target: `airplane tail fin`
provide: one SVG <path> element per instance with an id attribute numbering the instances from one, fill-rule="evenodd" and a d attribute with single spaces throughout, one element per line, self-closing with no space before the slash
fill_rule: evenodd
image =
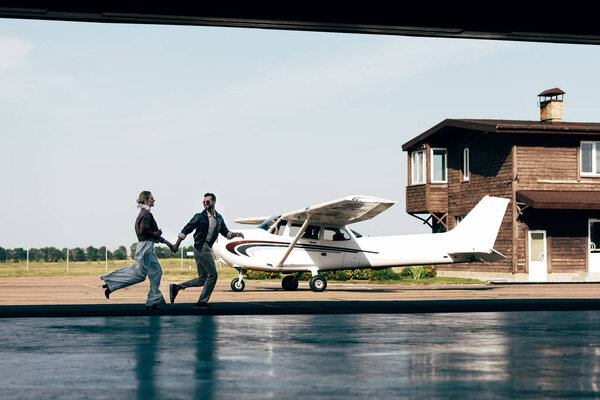
<path id="1" fill-rule="evenodd" d="M 510 201 L 509 199 L 494 197 L 488 195 L 483 198 L 454 229 L 449 232 L 453 240 L 453 248 L 459 250 L 450 252 L 449 255 L 455 260 L 472 257 L 491 262 L 506 258 L 501 254 L 493 249 L 507 206 Z"/>

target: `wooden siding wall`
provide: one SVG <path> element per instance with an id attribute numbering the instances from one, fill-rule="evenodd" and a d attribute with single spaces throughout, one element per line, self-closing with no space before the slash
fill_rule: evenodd
<path id="1" fill-rule="evenodd" d="M 448 184 L 438 183 L 433 184 L 425 184 L 412 186 L 408 186 L 406 190 L 406 211 L 409 213 L 443 213 L 447 212 L 448 202 Z"/>
<path id="2" fill-rule="evenodd" d="M 549 272 L 556 273 L 582 272 L 587 270 L 588 236 L 588 218 L 600 218 L 600 212 L 560 210 L 528 210 L 520 220 L 518 224 L 519 235 L 518 258 L 517 273 L 528 273 L 528 230 L 545 230 L 547 235 L 547 259 L 549 266 Z"/>
<path id="3" fill-rule="evenodd" d="M 594 140 L 589 138 L 541 135 L 534 139 L 529 137 L 518 140 L 517 155 L 518 176 L 517 190 L 600 190 L 600 178 L 580 177 L 580 140 Z M 591 211 L 534 210 L 529 208 L 525 210 L 517 225 L 519 238 L 517 272 L 528 273 L 528 230 L 547 230 L 547 260 L 550 273 L 582 272 L 587 271 L 588 235 L 588 218 L 595 218 L 599 213 Z"/>
<path id="4" fill-rule="evenodd" d="M 427 208 L 426 199 L 426 184 L 421 185 L 407 186 L 406 191 L 406 211 L 409 213 L 426 213 Z"/>
<path id="5" fill-rule="evenodd" d="M 448 184 L 443 184 L 435 183 L 429 185 L 428 202 L 428 208 L 430 212 L 439 213 L 443 213 L 447 212 L 448 208 Z"/>
<path id="6" fill-rule="evenodd" d="M 409 213 L 446 213 L 448 206 L 448 184 L 438 183 L 433 184 L 408 186 L 406 190 L 406 211 Z"/>
<path id="7" fill-rule="evenodd" d="M 585 138 L 575 137 L 549 137 L 540 136 L 536 142 L 530 139 L 526 140 L 519 140 L 517 151 L 518 179 L 518 190 L 600 190 L 600 178 L 580 176 L 579 150 L 580 142 Z"/>
<path id="8" fill-rule="evenodd" d="M 456 226 L 456 216 L 464 216 L 486 195 L 490 194 L 494 196 L 508 198 L 512 198 L 512 141 L 505 136 L 488 134 L 463 132 L 457 133 L 452 138 L 452 143 L 439 143 L 439 147 L 446 147 L 448 151 L 448 221 L 450 229 Z M 512 251 L 513 245 L 512 222 L 512 208 L 510 204 L 505 214 L 494 248 L 507 257 L 505 260 L 493 263 L 474 263 L 468 264 L 468 269 L 474 271 L 511 273 L 512 269 Z M 463 151 L 464 147 L 469 147 L 470 157 L 470 177 L 469 181 L 463 181 L 462 163 Z M 456 264 L 449 266 L 438 266 L 441 270 L 458 269 L 464 269 L 467 265 L 461 266 Z M 437 147 L 438 143 L 431 143 L 431 147 Z"/>

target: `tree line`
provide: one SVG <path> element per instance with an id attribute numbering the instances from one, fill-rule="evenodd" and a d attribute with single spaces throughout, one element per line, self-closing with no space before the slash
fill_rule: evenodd
<path id="1" fill-rule="evenodd" d="M 114 251 L 107 250 L 105 246 L 97 248 L 90 246 L 86 248 L 77 247 L 70 249 L 65 248 L 59 249 L 54 247 L 34 248 L 29 249 L 29 260 L 41 262 L 58 262 L 67 260 L 67 249 L 68 251 L 68 259 L 73 262 L 82 261 L 103 261 L 107 258 L 110 260 L 117 260 L 134 259 L 137 242 L 129 246 L 129 250 L 124 246 L 120 246 Z M 0 262 L 18 262 L 27 260 L 27 250 L 23 248 L 6 249 L 0 246 Z M 181 251 L 185 256 L 188 251 L 193 251 L 193 247 L 180 247 L 177 253 L 173 253 L 165 246 L 156 245 L 155 252 L 158 258 L 168 258 L 181 257 Z"/>

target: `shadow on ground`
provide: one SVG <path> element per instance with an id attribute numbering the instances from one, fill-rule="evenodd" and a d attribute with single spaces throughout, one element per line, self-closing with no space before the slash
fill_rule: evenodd
<path id="1" fill-rule="evenodd" d="M 212 308 L 195 309 L 193 303 L 169 304 L 164 309 L 156 311 L 147 311 L 143 304 L 112 304 L 108 305 L 88 304 L 60 305 L 32 305 L 0 306 L 0 318 L 16 318 L 81 317 L 139 316 L 158 315 L 275 315 L 360 314 L 399 314 L 422 313 L 475 312 L 506 311 L 556 311 L 579 310 L 600 310 L 600 299 L 474 299 L 472 300 L 433 300 L 381 301 L 304 301 L 234 302 L 212 303 Z"/>

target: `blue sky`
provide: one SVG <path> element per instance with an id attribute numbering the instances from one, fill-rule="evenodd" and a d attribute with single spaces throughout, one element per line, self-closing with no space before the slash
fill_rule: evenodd
<path id="1" fill-rule="evenodd" d="M 371 195 L 396 200 L 398 204 L 373 220 L 355 225 L 354 229 L 373 235 L 426 232 L 420 221 L 405 214 L 406 156 L 400 145 L 446 118 L 486 118 L 538 120 L 537 93 L 558 86 L 565 91 L 564 121 L 600 122 L 600 85 L 597 75 L 600 65 L 600 47 L 533 43 L 202 27 L 101 24 L 0 19 L 0 169 L 1 173 L 0 244 L 4 248 L 106 246 L 110 249 L 136 242 L 133 225 L 136 214 L 135 201 L 140 190 L 151 190 L 157 200 L 154 215 L 170 241 L 200 207 L 203 193 L 210 190 L 218 195 L 217 207 L 232 229 L 243 228 L 231 222 L 234 218 L 281 213 L 352 194 Z"/>

